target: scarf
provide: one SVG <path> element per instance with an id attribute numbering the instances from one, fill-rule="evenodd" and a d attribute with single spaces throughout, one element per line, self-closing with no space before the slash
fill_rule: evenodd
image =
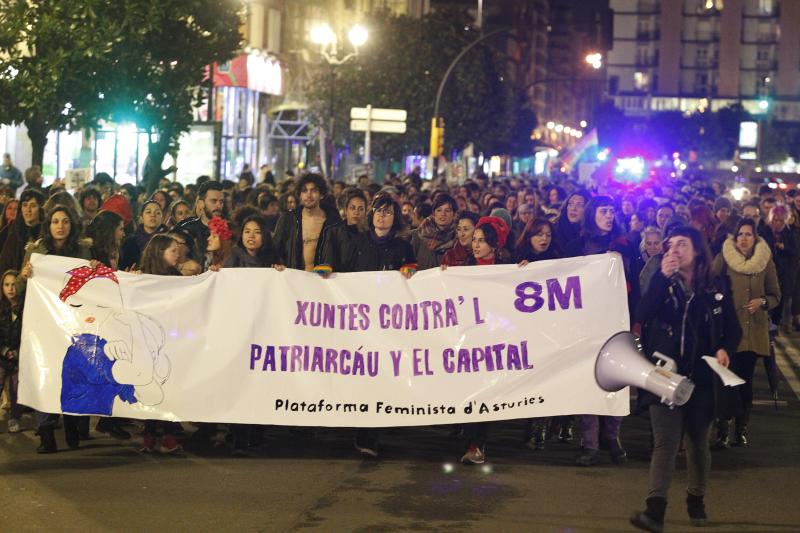
<path id="1" fill-rule="evenodd" d="M 768 245 L 761 238 L 757 238 L 752 257 L 747 258 L 736 248 L 734 238 L 731 236 L 724 242 L 722 252 L 725 262 L 729 268 L 740 274 L 752 275 L 761 273 L 765 270 L 771 258 L 771 252 Z"/>
<path id="2" fill-rule="evenodd" d="M 456 241 L 455 234 L 456 222 L 455 218 L 447 228 L 439 228 L 434 221 L 432 215 L 423 220 L 417 231 L 419 235 L 425 242 L 428 250 L 440 255 L 453 246 Z"/>
<path id="3" fill-rule="evenodd" d="M 496 256 L 493 256 L 489 259 L 482 259 L 476 258 L 476 264 L 479 265 L 492 265 L 496 264 Z"/>

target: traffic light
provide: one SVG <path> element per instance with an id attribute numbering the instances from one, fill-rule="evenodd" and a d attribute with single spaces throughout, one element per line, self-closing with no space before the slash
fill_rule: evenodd
<path id="1" fill-rule="evenodd" d="M 445 127 L 445 123 L 443 118 L 439 118 L 439 122 L 437 138 L 438 144 L 437 149 L 438 147 L 437 155 L 440 156 L 444 155 L 445 152 L 444 147 Z"/>
<path id="2" fill-rule="evenodd" d="M 433 118 L 431 125 L 430 150 L 430 155 L 433 157 L 438 157 L 444 154 L 444 133 L 445 131 L 443 118 L 438 118 L 438 124 L 437 122 L 437 118 Z"/>
<path id="3" fill-rule="evenodd" d="M 438 157 L 439 153 L 438 152 L 440 144 L 439 141 L 439 130 L 437 126 L 437 119 L 433 117 L 431 125 L 430 148 L 429 152 L 431 157 Z"/>

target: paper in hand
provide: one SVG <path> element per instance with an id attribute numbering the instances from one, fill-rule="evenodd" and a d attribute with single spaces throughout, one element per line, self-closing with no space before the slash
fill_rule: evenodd
<path id="1" fill-rule="evenodd" d="M 709 366 L 721 379 L 725 386 L 736 386 L 744 384 L 746 382 L 730 370 L 719 363 L 715 357 L 703 356 L 702 358 Z"/>

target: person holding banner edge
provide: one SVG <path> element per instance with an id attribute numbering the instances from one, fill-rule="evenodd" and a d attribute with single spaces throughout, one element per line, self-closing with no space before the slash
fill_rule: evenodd
<path id="1" fill-rule="evenodd" d="M 78 216 L 68 206 L 56 205 L 46 213 L 42 226 L 42 238 L 26 246 L 22 270 L 17 280 L 17 290 L 18 298 L 24 301 L 24 293 L 27 280 L 33 276 L 33 270 L 30 260 L 34 253 L 74 257 L 88 260 L 91 258 L 90 243 L 87 239 L 80 239 L 80 228 Z M 57 449 L 54 433 L 55 426 L 59 415 L 46 413 L 37 413 L 38 433 L 41 441 L 36 453 L 55 453 Z M 79 427 L 82 417 L 69 415 L 64 415 L 64 428 L 66 441 L 70 448 L 75 449 L 79 446 Z M 96 260 L 93 265 L 100 264 Z"/>
<path id="2" fill-rule="evenodd" d="M 643 324 L 642 339 L 645 353 L 651 358 L 656 351 L 673 358 L 678 363 L 677 373 L 690 378 L 695 384 L 694 392 L 687 403 L 679 407 L 668 407 L 651 393 L 640 389 L 640 404 L 649 408 L 654 441 L 650 465 L 646 510 L 632 514 L 630 521 L 635 527 L 652 532 L 662 532 L 668 493 L 682 436 L 685 442 L 688 468 L 687 511 L 693 526 L 704 526 L 707 519 L 704 500 L 710 469 L 709 435 L 715 411 L 715 396 L 714 373 L 700 357 L 711 354 L 726 368 L 730 362 L 729 355 L 736 350 L 741 334 L 730 290 L 723 278 L 712 276 L 710 253 L 707 245 L 699 231 L 689 226 L 679 226 L 672 229 L 665 241 L 665 251 L 660 270 L 654 274 L 637 309 L 637 320 Z"/>

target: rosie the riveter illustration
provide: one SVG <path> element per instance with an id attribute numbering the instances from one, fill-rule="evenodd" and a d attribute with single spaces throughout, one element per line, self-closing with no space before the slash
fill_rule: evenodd
<path id="1" fill-rule="evenodd" d="M 159 405 L 164 397 L 162 386 L 169 376 L 171 365 L 168 357 L 163 351 L 165 336 L 162 327 L 151 318 L 139 313 L 125 309 L 117 277 L 113 270 L 101 264 L 84 266 L 69 270 L 65 285 L 59 295 L 60 300 L 68 305 L 76 320 L 71 345 L 65 353 L 62 370 L 61 412 L 76 414 L 112 415 L 113 406 L 116 399 L 132 404 Z"/>

